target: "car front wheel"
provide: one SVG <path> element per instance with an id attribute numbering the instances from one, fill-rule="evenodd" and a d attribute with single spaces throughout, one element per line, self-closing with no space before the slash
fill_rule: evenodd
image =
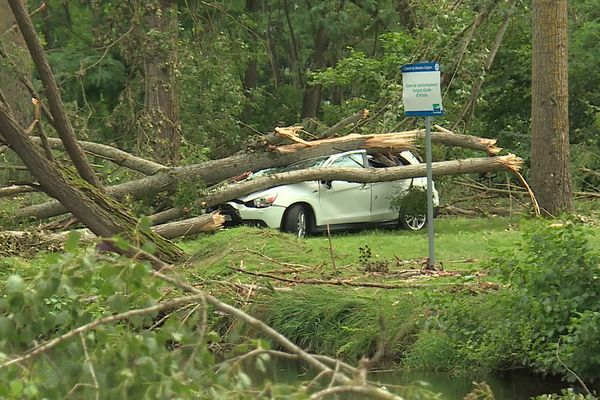
<path id="1" fill-rule="evenodd" d="M 309 234 L 310 234 L 310 215 L 305 206 L 297 204 L 289 208 L 285 215 L 282 228 L 282 231 L 292 233 L 297 237 L 302 238 Z"/>
<path id="2" fill-rule="evenodd" d="M 427 219 L 425 215 L 400 215 L 399 219 L 400 225 L 402 228 L 415 231 L 422 229 L 426 225 Z"/>

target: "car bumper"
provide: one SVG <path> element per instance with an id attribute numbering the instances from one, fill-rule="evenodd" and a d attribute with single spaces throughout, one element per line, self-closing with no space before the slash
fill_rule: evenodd
<path id="1" fill-rule="evenodd" d="M 265 208 L 247 207 L 246 205 L 232 202 L 227 203 L 235 212 L 243 224 L 256 225 L 279 229 L 281 224 L 282 219 L 286 209 L 285 207 L 274 205 Z"/>

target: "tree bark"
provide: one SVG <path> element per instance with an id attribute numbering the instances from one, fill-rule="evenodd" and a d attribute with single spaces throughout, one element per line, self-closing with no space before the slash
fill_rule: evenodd
<path id="1" fill-rule="evenodd" d="M 532 121 L 531 144 L 531 183 L 541 209 L 548 215 L 556 215 L 562 212 L 572 210 L 572 195 L 569 150 L 568 87 L 568 69 L 567 0 L 533 0 L 533 42 L 532 65 Z"/>
<path id="2" fill-rule="evenodd" d="M 111 237 L 121 233 L 128 239 L 138 241 L 150 241 L 156 244 L 159 256 L 167 260 L 174 261 L 182 255 L 181 249 L 158 235 L 151 232 L 142 232 L 137 230 L 137 221 L 126 212 L 123 207 L 105 193 L 102 189 L 98 188 L 83 180 L 74 173 L 47 159 L 40 148 L 21 129 L 4 104 L 0 102 L 0 131 L 5 139 L 25 164 L 47 194 L 56 199 L 79 220 L 98 236 L 103 237 Z"/>
<path id="3" fill-rule="evenodd" d="M 423 130 L 415 131 L 378 135 L 350 135 L 338 138 L 310 142 L 311 146 L 296 144 L 277 147 L 275 151 L 258 150 L 247 154 L 239 154 L 223 159 L 209 161 L 199 164 L 182 167 L 177 167 L 158 172 L 151 176 L 117 185 L 107 188 L 108 193 L 117 198 L 128 195 L 135 199 L 156 193 L 173 190 L 179 181 L 193 179 L 202 180 L 208 187 L 247 171 L 256 171 L 262 169 L 288 165 L 304 159 L 364 148 L 375 152 L 380 151 L 401 150 L 411 147 L 412 141 L 424 135 Z M 501 150 L 495 146 L 495 140 L 475 137 L 468 135 L 459 135 L 446 131 L 432 134 L 432 141 L 452 145 L 458 145 L 483 151 L 489 154 L 497 154 Z M 67 210 L 59 203 L 55 202 L 50 202 L 27 207 L 17 211 L 17 217 L 26 217 L 47 218 L 62 214 Z"/>
<path id="4" fill-rule="evenodd" d="M 92 154 L 98 157 L 106 159 L 116 164 L 142 173 L 146 175 L 151 175 L 162 170 L 168 169 L 168 167 L 158 163 L 138 157 L 114 147 L 98 143 L 83 141 L 79 141 L 79 144 L 83 150 Z M 63 150 L 64 148 L 63 142 L 56 138 L 48 138 L 48 143 L 51 149 Z M 32 140 L 37 143 L 41 143 L 40 137 L 32 137 Z"/>
<path id="5" fill-rule="evenodd" d="M 225 220 L 223 216 L 218 213 L 208 213 L 192 218 L 180 221 L 173 222 L 155 226 L 150 229 L 166 239 L 170 239 L 206 232 L 212 232 L 222 227 Z"/>
<path id="6" fill-rule="evenodd" d="M 148 28 L 153 34 L 147 33 L 146 38 L 145 63 L 144 67 L 145 77 L 145 94 L 144 111 L 152 126 L 155 135 L 150 138 L 139 138 L 140 142 L 149 141 L 154 160 L 171 165 L 175 165 L 179 159 L 180 136 L 179 103 L 175 73 L 178 61 L 177 52 L 178 23 L 177 16 L 177 3 L 172 0 L 158 0 L 155 7 L 150 7 L 147 17 Z"/>
<path id="7" fill-rule="evenodd" d="M 82 150 L 77 142 L 76 137 L 60 98 L 59 90 L 53 77 L 51 69 L 37 36 L 30 18 L 21 0 L 8 0 L 8 1 L 28 48 L 43 83 L 50 110 L 54 120 L 55 126 L 68 154 L 80 175 L 88 182 L 100 188 L 101 184 L 90 165 L 85 158 Z"/>
<path id="8" fill-rule="evenodd" d="M 0 89 L 5 95 L 9 95 L 11 100 L 11 109 L 18 123 L 25 127 L 31 123 L 30 118 L 32 114 L 31 96 L 19 83 L 18 79 L 15 79 L 17 73 L 31 73 L 31 61 L 29 56 L 26 52 L 27 47 L 19 29 L 12 29 L 16 22 L 10 8 L 7 0 L 0 0 L 0 33 L 3 58 L 9 59 L 13 62 L 10 68 L 6 65 L 0 65 Z"/>
<path id="9" fill-rule="evenodd" d="M 314 46 L 314 52 L 312 58 L 312 65 L 315 70 L 320 70 L 326 66 L 326 51 L 329 45 L 329 35 L 326 27 L 320 22 L 313 38 Z M 321 85 L 307 86 L 304 93 L 302 110 L 301 114 L 301 118 L 316 118 L 321 99 Z"/>

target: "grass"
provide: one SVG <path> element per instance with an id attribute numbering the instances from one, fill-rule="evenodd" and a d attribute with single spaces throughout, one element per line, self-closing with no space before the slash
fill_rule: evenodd
<path id="1" fill-rule="evenodd" d="M 486 267 L 492 259 L 522 241 L 521 228 L 530 221 L 517 217 L 461 218 L 446 217 L 435 220 L 437 261 L 444 265 L 444 273 L 403 278 L 397 273 L 411 269 L 420 270 L 427 253 L 427 231 L 377 230 L 336 234 L 299 239 L 273 230 L 243 227 L 222 231 L 181 244 L 191 256 L 185 268 L 196 283 L 214 280 L 257 285 L 251 291 L 237 290 L 230 299 L 245 305 L 251 314 L 263 320 L 304 348 L 318 353 L 336 356 L 352 362 L 375 352 L 382 337 L 385 344 L 384 363 L 399 363 L 412 368 L 431 368 L 432 363 L 441 369 L 470 374 L 496 368 L 507 360 L 494 346 L 509 346 L 511 342 L 497 341 L 480 354 L 457 354 L 453 343 L 443 333 L 443 326 L 435 326 L 435 313 L 448 309 L 457 322 L 463 317 L 477 329 L 477 323 L 469 318 L 499 321 L 509 312 L 500 305 L 502 293 L 494 283 L 498 280 Z M 239 272 L 230 267 L 261 273 L 268 273 L 294 280 L 346 281 L 406 285 L 399 289 L 285 283 Z M 371 248 L 370 262 L 378 261 L 387 265 L 386 272 L 365 272 L 365 260 L 360 260 L 360 248 Z M 246 336 L 254 337 L 258 334 L 245 326 L 230 326 L 226 332 L 237 338 Z M 600 245 L 600 228 L 594 220 L 590 221 L 592 245 Z M 330 252 L 330 239 L 335 259 L 335 271 Z"/>
<path id="2" fill-rule="evenodd" d="M 201 265 L 202 273 L 212 277 L 225 273 L 227 265 L 239 265 L 242 260 L 246 268 L 270 269 L 281 266 L 257 254 L 258 253 L 280 262 L 304 264 L 313 268 L 313 272 L 331 273 L 333 265 L 329 245 L 329 239 L 325 236 L 318 236 L 299 240 L 290 235 L 271 230 L 245 227 L 241 227 L 218 232 L 213 235 L 200 237 L 195 241 L 181 243 L 185 250 L 192 255 L 191 263 Z M 435 244 L 437 260 L 448 269 L 464 268 L 469 269 L 479 268 L 479 261 L 490 259 L 495 248 L 513 245 L 518 239 L 518 219 L 501 218 L 481 219 L 453 218 L 442 218 L 435 221 L 436 240 Z M 372 253 L 372 259 L 385 260 L 391 263 L 398 260 L 413 261 L 417 266 L 428 254 L 428 244 L 426 231 L 412 232 L 400 230 L 370 230 L 353 233 L 332 233 L 331 242 L 336 265 L 343 270 L 349 268 L 359 268 L 360 247 L 369 246 Z"/>
<path id="3" fill-rule="evenodd" d="M 437 261 L 443 265 L 444 272 L 403 278 L 398 273 L 409 270 L 420 271 L 427 253 L 427 231 L 379 230 L 332 234 L 330 238 L 324 235 L 301 239 L 274 230 L 244 227 L 224 230 L 180 243 L 190 258 L 176 268 L 192 283 L 203 286 L 218 296 L 245 308 L 253 315 L 263 320 L 307 350 L 340 357 L 351 362 L 374 353 L 383 339 L 385 353 L 384 361 L 419 368 L 434 364 L 443 369 L 484 369 L 504 361 L 493 354 L 466 356 L 460 366 L 460 354 L 454 353 L 453 345 L 438 327 L 431 325 L 437 311 L 449 305 L 458 319 L 465 313 L 490 320 L 502 319 L 502 313 L 507 311 L 495 306 L 496 278 L 486 270 L 486 264 L 505 249 L 516 246 L 521 240 L 521 228 L 529 221 L 516 217 L 465 218 L 445 217 L 435 220 Z M 0 279 L 4 281 L 13 273 L 31 276 L 44 267 L 44 259 L 41 255 L 31 260 L 12 257 L 0 258 Z M 288 283 L 240 272 L 233 267 L 259 273 L 267 273 L 292 280 L 340 281 L 405 286 L 394 290 L 361 286 Z M 231 340 L 258 336 L 251 328 L 239 325 L 225 317 L 214 317 L 215 327 Z M 600 246 L 600 228 L 595 217 L 589 221 L 594 234 L 589 238 L 593 246 Z M 388 270 L 365 271 L 368 263 L 384 264 Z M 361 259 L 360 247 L 371 249 L 371 258 Z M 330 250 L 330 241 L 335 262 L 335 270 Z"/>

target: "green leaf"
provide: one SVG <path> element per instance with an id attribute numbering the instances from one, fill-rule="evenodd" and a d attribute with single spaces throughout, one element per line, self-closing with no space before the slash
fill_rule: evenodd
<path id="1" fill-rule="evenodd" d="M 24 290 L 24 286 L 25 286 L 22 278 L 18 275 L 12 275 L 7 279 L 6 286 L 7 292 L 10 293 L 22 292 Z"/>
<path id="2" fill-rule="evenodd" d="M 0 337 L 5 338 L 10 337 L 14 330 L 14 322 L 8 318 L 6 317 L 0 317 Z"/>
<path id="3" fill-rule="evenodd" d="M 68 252 L 72 252 L 78 249 L 79 244 L 81 236 L 82 235 L 78 232 L 73 230 L 74 231 L 70 231 L 64 246 L 65 251 Z"/>
<path id="4" fill-rule="evenodd" d="M 111 296 L 107 298 L 107 303 L 110 308 L 114 311 L 119 313 L 128 310 L 129 306 L 129 304 L 126 298 L 121 294 L 117 293 L 117 294 Z"/>
<path id="5" fill-rule="evenodd" d="M 22 382 L 17 380 L 14 380 L 10 382 L 10 386 L 12 394 L 15 396 L 20 396 L 23 390 L 23 384 Z"/>

